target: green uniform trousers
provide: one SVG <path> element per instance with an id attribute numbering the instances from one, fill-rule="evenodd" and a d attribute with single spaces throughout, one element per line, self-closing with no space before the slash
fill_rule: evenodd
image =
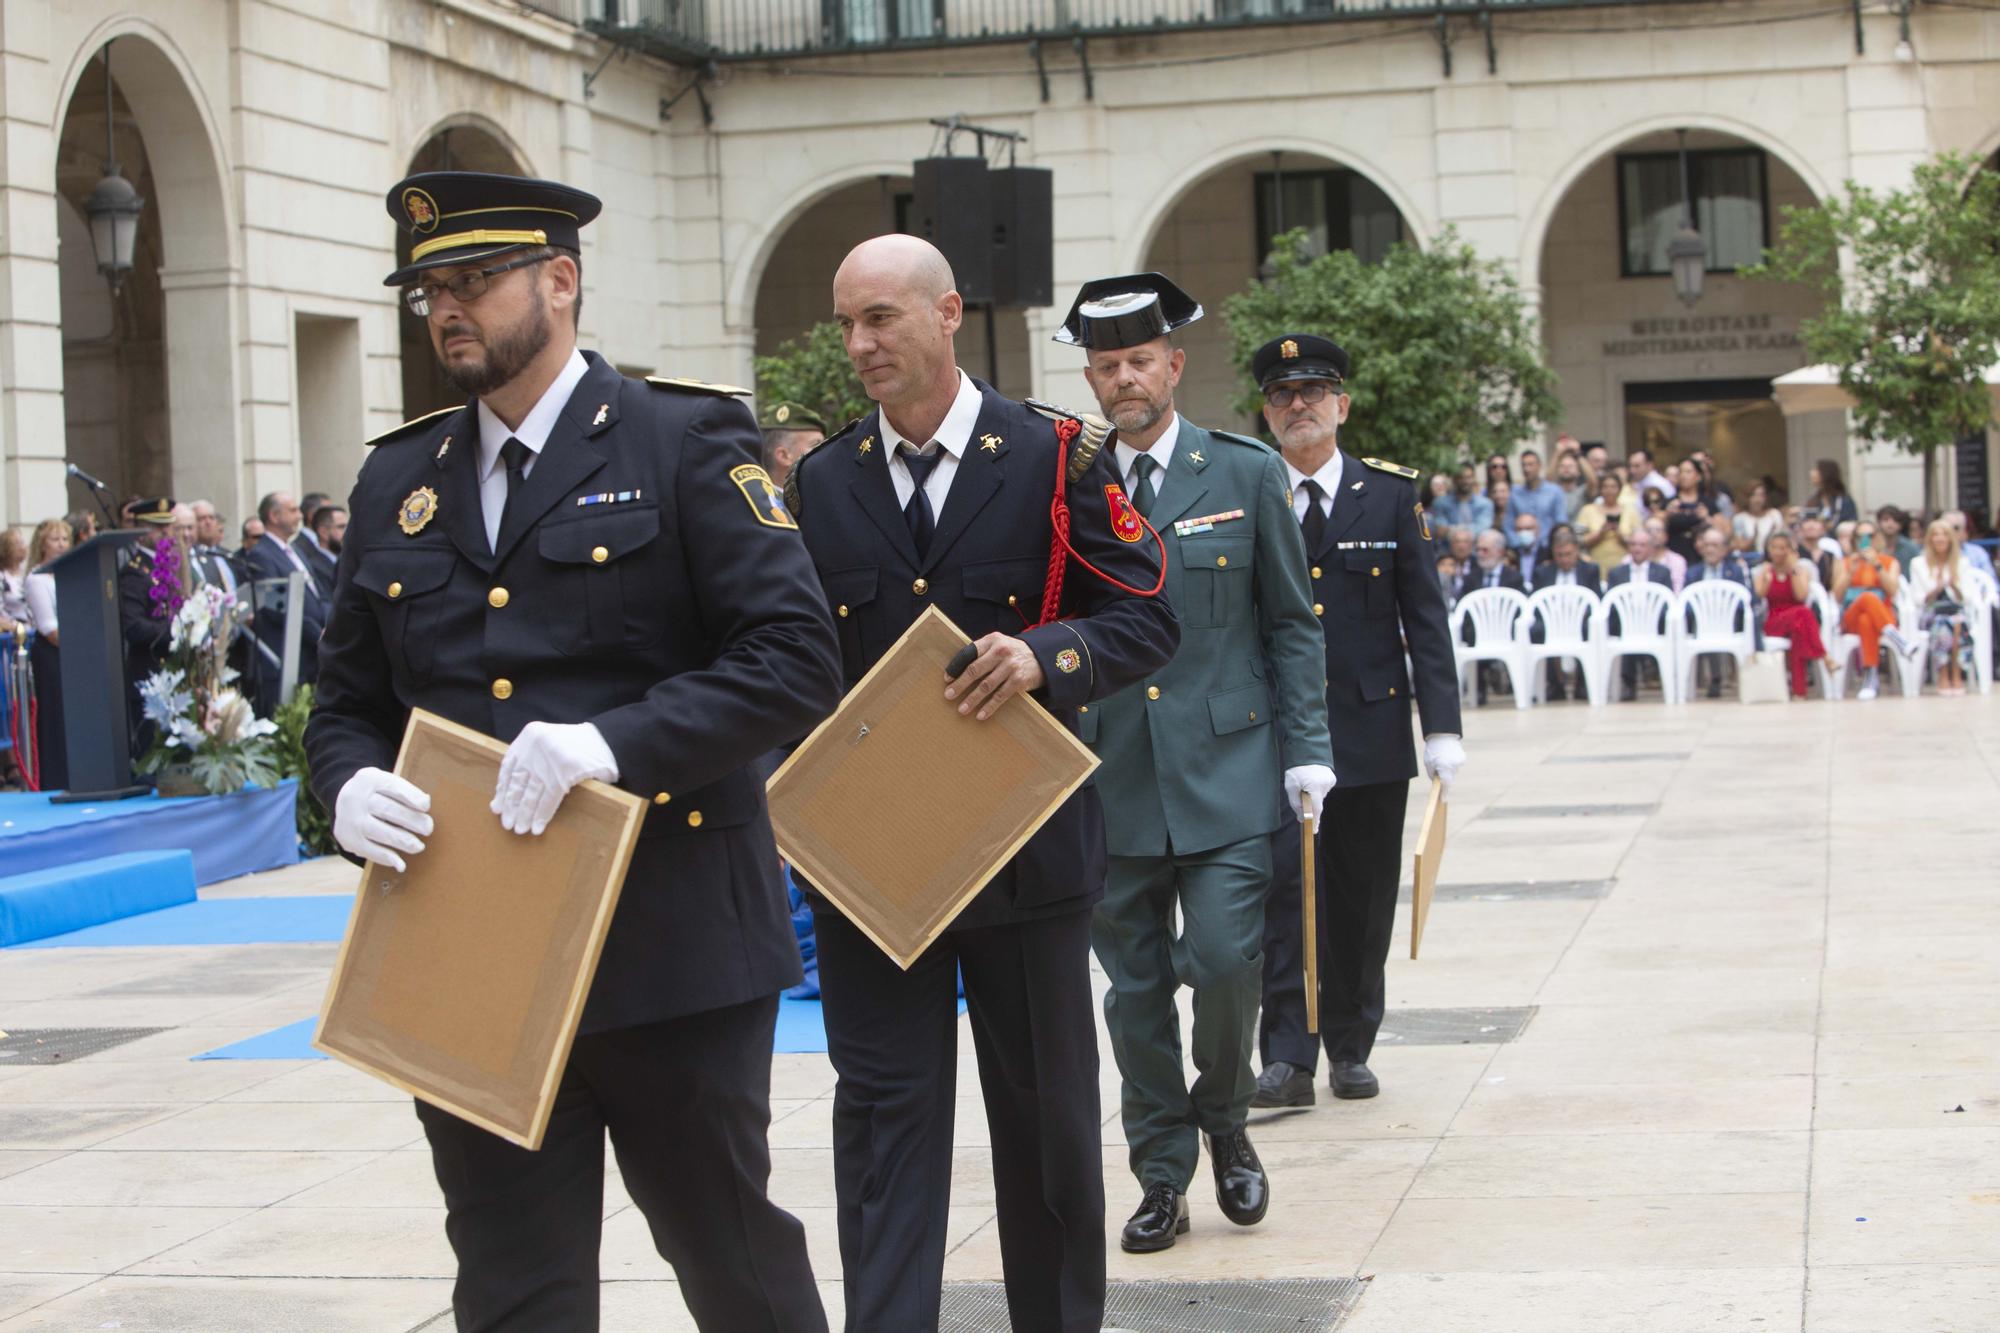
<path id="1" fill-rule="evenodd" d="M 1103 1005 L 1111 1044 L 1122 1078 L 1122 1117 L 1132 1170 L 1143 1187 L 1166 1183 L 1185 1193 L 1198 1163 L 1200 1135 L 1225 1133 L 1244 1123 L 1255 1084 L 1251 1061 L 1260 993 L 1264 907 L 1272 870 L 1268 836 L 1259 836 L 1193 855 L 1109 858 L 1105 895 L 1093 918 L 1091 942 L 1111 984 Z M 1184 984 L 1193 990 L 1192 1058 L 1197 1076 L 1190 1088 L 1185 1078 L 1176 990 Z M 1179 906 L 1182 933 L 1173 935 L 1175 904 Z"/>

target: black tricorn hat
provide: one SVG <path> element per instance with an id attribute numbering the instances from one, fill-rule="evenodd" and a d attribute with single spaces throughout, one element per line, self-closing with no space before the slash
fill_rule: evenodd
<path id="1" fill-rule="evenodd" d="M 384 279 L 384 286 L 403 286 L 427 268 L 465 264 L 519 249 L 544 245 L 579 250 L 579 229 L 597 216 L 603 207 L 598 197 L 557 182 L 489 173 L 448 171 L 422 173 L 406 178 L 390 190 L 385 200 L 388 213 L 411 238 L 411 260 Z"/>
<path id="2" fill-rule="evenodd" d="M 1152 272 L 1091 280 L 1081 287 L 1066 319 L 1052 340 L 1091 351 L 1110 350 L 1141 345 L 1200 319 L 1205 312 L 1199 303 L 1160 273 Z"/>
<path id="3" fill-rule="evenodd" d="M 1350 360 L 1347 352 L 1329 339 L 1311 334 L 1291 333 L 1272 340 L 1260 348 L 1253 357 L 1252 373 L 1261 388 L 1277 383 L 1304 380 L 1323 380 L 1342 385 L 1349 374 Z"/>

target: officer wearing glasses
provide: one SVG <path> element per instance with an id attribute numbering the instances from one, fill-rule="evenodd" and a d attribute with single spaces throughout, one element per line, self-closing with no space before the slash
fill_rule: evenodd
<path id="1" fill-rule="evenodd" d="M 400 182 L 386 202 L 410 241 L 410 262 L 387 279 L 424 324 L 444 375 L 467 401 L 378 437 L 353 489 L 307 742 L 313 779 L 344 852 L 401 870 L 436 833 L 427 794 L 391 772 L 410 709 L 421 707 L 509 743 L 488 814 L 465 838 L 540 837 L 575 783 L 598 778 L 644 796 L 647 815 L 539 1152 L 529 1152 L 427 1103 L 418 1105 L 459 1266 L 453 1302 L 459 1330 L 596 1330 L 605 1138 L 699 1329 L 823 1333 L 827 1327 L 800 1224 L 767 1199 L 770 1062 L 778 993 L 802 977 L 755 760 L 807 731 L 837 703 L 841 679 L 833 624 L 797 527 L 758 461 L 761 442 L 750 412 L 727 387 L 630 379 L 576 343 L 581 294 L 578 231 L 600 211 L 597 198 L 556 183 L 471 173 L 426 173 Z M 508 887 L 494 885 L 494 913 L 508 915 Z"/>
<path id="2" fill-rule="evenodd" d="M 1425 768 L 1449 786 L 1464 759 L 1455 661 L 1414 468 L 1345 454 L 1337 440 L 1351 403 L 1343 389 L 1351 366 L 1346 351 L 1325 338 L 1301 333 L 1275 338 L 1255 354 L 1252 371 L 1264 392 L 1264 416 L 1285 458 L 1294 516 L 1302 523 L 1316 612 L 1325 631 L 1327 712 L 1338 784 L 1324 799 L 1324 826 L 1316 842 L 1320 981 L 1318 1041 L 1306 1031 L 1302 959 L 1300 840 L 1295 831 L 1273 835 L 1274 877 L 1266 914 L 1261 1045 L 1264 1064 L 1253 1107 L 1311 1106 L 1319 1046 L 1325 1046 L 1336 1098 L 1373 1098 L 1380 1087 L 1367 1062 L 1385 1011 L 1384 970 L 1393 927 L 1409 781 L 1418 773 L 1408 725 L 1413 685 L 1425 737 Z"/>

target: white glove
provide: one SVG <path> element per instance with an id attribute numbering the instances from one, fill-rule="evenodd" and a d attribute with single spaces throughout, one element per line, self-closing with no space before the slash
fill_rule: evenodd
<path id="1" fill-rule="evenodd" d="M 423 839 L 431 835 L 434 825 L 428 813 L 431 802 L 429 795 L 401 777 L 376 767 L 361 768 L 342 786 L 336 800 L 333 835 L 338 845 L 350 854 L 401 872 L 407 868 L 401 854 L 414 856 L 424 851 Z"/>
<path id="2" fill-rule="evenodd" d="M 1466 755 L 1459 737 L 1455 734 L 1441 733 L 1424 737 L 1424 762 L 1427 775 L 1439 780 L 1443 786 L 1443 795 L 1448 801 L 1457 773 L 1466 761 Z"/>
<path id="3" fill-rule="evenodd" d="M 1334 770 L 1324 765 L 1306 765 L 1287 769 L 1283 775 L 1287 804 L 1294 816 L 1299 818 L 1302 807 L 1301 794 L 1306 797 L 1315 826 L 1319 824 L 1324 798 L 1336 785 Z"/>
<path id="4" fill-rule="evenodd" d="M 491 810 L 500 816 L 503 827 L 515 833 L 542 835 L 569 790 L 587 778 L 615 783 L 619 775 L 616 760 L 598 729 L 592 724 L 559 724 L 533 722 L 524 727 L 509 747 L 501 763 Z"/>

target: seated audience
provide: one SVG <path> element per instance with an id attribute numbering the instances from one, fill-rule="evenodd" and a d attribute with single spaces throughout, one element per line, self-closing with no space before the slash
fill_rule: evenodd
<path id="1" fill-rule="evenodd" d="M 1522 481 L 1512 489 L 1510 505 L 1512 514 L 1517 518 L 1524 513 L 1535 517 L 1538 537 L 1544 536 L 1560 524 L 1568 521 L 1569 513 L 1564 492 L 1559 486 L 1544 477 L 1541 457 L 1537 450 L 1527 449 L 1521 455 Z M 1519 524 L 1509 523 L 1504 526 L 1509 530 L 1515 529 Z"/>
<path id="2" fill-rule="evenodd" d="M 1880 641 L 1885 630 L 1896 623 L 1894 602 L 1900 581 L 1900 569 L 1891 555 L 1875 546 L 1876 531 L 1873 522 L 1863 521 L 1857 524 L 1853 537 L 1855 550 L 1845 561 L 1836 595 L 1843 608 L 1840 627 L 1860 640 L 1860 653 L 1865 675 L 1857 698 L 1872 701 L 1879 692 Z"/>
<path id="3" fill-rule="evenodd" d="M 1612 588 L 1629 583 L 1654 583 L 1675 590 L 1672 574 L 1668 567 L 1655 559 L 1658 539 L 1648 527 L 1640 527 L 1634 531 L 1628 541 L 1629 553 L 1627 559 L 1609 572 L 1607 587 Z M 1639 681 L 1640 658 L 1625 655 L 1621 663 L 1622 700 L 1629 702 L 1635 699 Z M 1619 629 L 1615 615 L 1608 624 L 1608 629 Z"/>
<path id="4" fill-rule="evenodd" d="M 28 611 L 36 636 L 30 647 L 30 664 L 36 684 L 37 706 L 36 726 L 39 790 L 53 792 L 67 788 L 67 761 L 59 651 L 60 633 L 53 562 L 72 548 L 72 528 L 66 520 L 48 519 L 38 525 L 29 544 L 26 587 Z"/>
<path id="5" fill-rule="evenodd" d="M 1497 479 L 1489 483 L 1487 494 L 1493 509 L 1493 517 L 1490 526 L 1505 534 L 1513 532 L 1512 486 L 1506 481 Z"/>
<path id="6" fill-rule="evenodd" d="M 1684 584 L 1688 561 L 1669 547 L 1666 519 L 1660 515 L 1651 515 L 1644 519 L 1643 526 L 1652 538 L 1653 559 L 1667 567 L 1670 572 L 1674 592 L 1678 592 Z"/>
<path id="7" fill-rule="evenodd" d="M 1532 580 L 1533 573 L 1541 554 L 1541 544 L 1538 517 L 1533 512 L 1516 512 L 1512 532 L 1509 536 L 1508 545 L 1515 557 L 1524 585 Z"/>
<path id="8" fill-rule="evenodd" d="M 1753 575 L 1753 592 L 1765 602 L 1764 635 L 1788 640 L 1786 651 L 1792 696 L 1804 698 L 1808 664 L 1826 656 L 1818 620 L 1810 603 L 1812 579 L 1790 534 L 1782 528 L 1767 538 L 1764 562 L 1758 566 Z"/>
<path id="9" fill-rule="evenodd" d="M 1939 518 L 1951 527 L 1960 544 L 1962 557 L 1971 567 L 1981 571 L 1990 578 L 1995 577 L 1995 570 L 1991 557 L 1984 548 L 1970 541 L 1967 516 L 1962 509 L 1950 509 L 1940 514 Z"/>
<path id="10" fill-rule="evenodd" d="M 1712 455 L 1705 449 L 1697 449 L 1690 456 L 1701 472 L 1703 498 L 1713 512 L 1726 518 L 1733 517 L 1736 510 L 1735 498 L 1732 489 L 1718 477 L 1716 465 Z"/>
<path id="11" fill-rule="evenodd" d="M 1460 566 L 1457 558 L 1448 552 L 1437 556 L 1435 563 L 1435 569 L 1444 597 L 1448 613 L 1455 605 L 1457 598 L 1457 588 Z"/>
<path id="12" fill-rule="evenodd" d="M 1451 491 L 1434 502 L 1432 509 L 1433 522 L 1452 528 L 1467 528 L 1475 532 L 1494 526 L 1495 513 L 1493 502 L 1477 490 L 1478 473 L 1471 463 L 1459 468 L 1454 478 Z"/>
<path id="13" fill-rule="evenodd" d="M 1676 465 L 1674 475 L 1678 489 L 1674 498 L 1668 502 L 1665 519 L 1668 549 L 1681 557 L 1684 565 L 1697 559 L 1695 540 L 1700 530 L 1706 527 L 1713 512 L 1710 502 L 1703 492 L 1703 478 L 1698 464 L 1690 458 Z"/>
<path id="14" fill-rule="evenodd" d="M 1752 485 L 1745 498 L 1745 506 L 1734 515 L 1732 522 L 1732 545 L 1734 550 L 1753 562 L 1760 559 L 1769 536 L 1783 525 L 1784 516 L 1770 504 L 1770 490 L 1763 482 L 1757 482 Z"/>
<path id="15" fill-rule="evenodd" d="M 1573 523 L 1583 507 L 1595 499 L 1597 492 L 1596 478 L 1578 453 L 1573 450 L 1564 453 L 1560 440 L 1554 471 L 1555 483 L 1564 497 L 1565 520 Z"/>
<path id="16" fill-rule="evenodd" d="M 1575 525 L 1583 545 L 1600 571 L 1606 573 L 1626 558 L 1626 539 L 1637 526 L 1637 517 L 1631 506 L 1621 498 L 1624 488 L 1616 473 L 1604 473 L 1598 478 L 1598 498 L 1585 506 L 1578 513 Z"/>
<path id="17" fill-rule="evenodd" d="M 1486 491 L 1490 496 L 1494 482 L 1511 485 L 1513 479 L 1510 462 L 1506 454 L 1497 452 L 1490 455 L 1485 463 Z"/>
<path id="18" fill-rule="evenodd" d="M 1895 505 L 1885 505 L 1877 510 L 1876 526 L 1879 536 L 1878 543 L 1883 550 L 1894 557 L 1903 573 L 1907 576 L 1912 561 L 1924 548 L 1909 536 L 1910 516 Z"/>
<path id="19" fill-rule="evenodd" d="M 1928 637 L 1930 663 L 1940 694 L 1953 696 L 1965 694 L 1965 679 L 1973 670 L 1973 639 L 1968 617 L 1968 566 L 1955 531 L 1941 519 L 1932 522 L 1926 530 L 1924 543 L 1907 568 L 1911 591 L 1921 609 L 1918 629 Z"/>
<path id="20" fill-rule="evenodd" d="M 1474 543 L 1477 530 L 1464 526 L 1450 528 L 1447 538 L 1447 552 L 1456 562 L 1458 572 L 1462 573 L 1470 564 L 1474 557 Z"/>
<path id="21" fill-rule="evenodd" d="M 1837 571 L 1846 554 L 1837 540 L 1827 536 L 1824 519 L 1810 513 L 1803 513 L 1799 521 L 1796 547 L 1802 561 L 1811 568 L 1818 583 L 1830 592 L 1834 590 L 1837 579 Z"/>
<path id="22" fill-rule="evenodd" d="M 78 511 L 67 515 L 63 521 L 67 524 L 72 534 L 72 546 L 81 545 L 95 538 L 100 530 L 97 515 L 84 511 Z"/>
<path id="23" fill-rule="evenodd" d="M 1817 516 L 1830 528 L 1844 522 L 1854 521 L 1858 516 L 1856 505 L 1847 492 L 1839 464 L 1831 459 L 1821 459 L 1812 466 L 1809 482 L 1812 492 L 1804 504 L 1805 512 Z"/>
<path id="24" fill-rule="evenodd" d="M 1749 592 L 1752 588 L 1749 570 L 1741 558 L 1729 550 L 1728 541 L 1718 529 L 1712 526 L 1703 529 L 1697 539 L 1697 560 L 1688 566 L 1686 584 L 1712 579 L 1718 579 L 1736 583 Z M 1697 684 L 1706 679 L 1706 697 L 1715 698 L 1721 695 L 1724 672 L 1731 659 L 1728 653 L 1703 653 L 1697 658 Z"/>
<path id="25" fill-rule="evenodd" d="M 1474 544 L 1474 562 L 1460 572 L 1458 598 L 1480 587 L 1504 587 L 1525 593 L 1525 586 L 1518 572 L 1506 563 L 1506 540 L 1498 530 L 1490 528 L 1477 533 Z"/>
<path id="26" fill-rule="evenodd" d="M 1601 593 L 1600 569 L 1592 562 L 1583 560 L 1576 535 L 1568 525 L 1563 525 L 1550 538 L 1548 559 L 1537 562 L 1533 574 L 1532 586 L 1535 591 L 1554 586 L 1582 586 L 1594 594 Z M 1546 664 L 1548 698 L 1553 701 L 1568 698 L 1564 661 L 1552 658 Z M 1538 617 L 1530 632 L 1534 641 L 1542 642 L 1543 628 Z M 1577 699 L 1585 698 L 1585 691 L 1579 679 L 1575 692 Z"/>

